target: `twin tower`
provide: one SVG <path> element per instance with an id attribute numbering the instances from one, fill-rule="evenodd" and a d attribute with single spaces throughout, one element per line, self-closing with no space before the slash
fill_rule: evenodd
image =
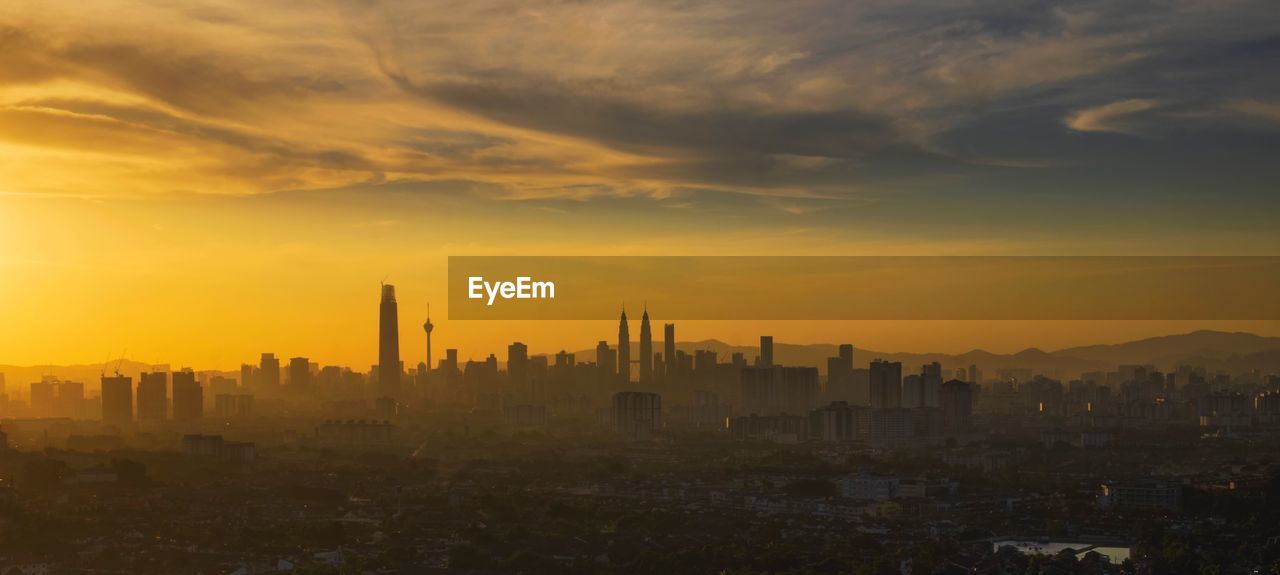
<path id="1" fill-rule="evenodd" d="M 654 355 L 652 347 L 652 337 L 649 317 L 646 308 L 643 313 L 641 321 L 639 349 L 639 383 L 647 383 L 653 381 Z M 631 379 L 631 353 L 629 329 L 626 313 L 624 308 L 620 318 L 618 340 L 618 379 L 624 383 L 629 383 Z M 674 346 L 674 324 L 666 324 L 666 334 L 668 353 Z"/>

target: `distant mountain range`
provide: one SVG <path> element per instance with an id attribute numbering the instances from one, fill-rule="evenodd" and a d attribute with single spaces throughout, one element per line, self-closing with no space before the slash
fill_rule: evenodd
<path id="1" fill-rule="evenodd" d="M 1165 372 L 1185 364 L 1232 372 L 1256 370 L 1266 373 L 1280 373 L 1280 337 L 1266 337 L 1248 333 L 1202 330 L 1183 334 L 1155 337 L 1122 343 L 1075 347 L 1049 352 L 1033 348 L 1010 354 L 997 354 L 978 349 L 960 354 L 884 352 L 855 347 L 855 367 L 864 367 L 875 358 L 903 362 L 905 372 L 916 372 L 922 364 L 938 361 L 947 371 L 976 364 L 990 378 L 1000 369 L 1029 368 L 1035 372 L 1061 378 L 1073 378 L 1084 372 L 1113 370 L 1120 364 L 1150 364 Z M 101 374 L 118 372 L 137 378 L 139 373 L 152 369 L 152 364 L 117 359 L 105 364 L 18 366 L 0 365 L 10 390 L 22 389 L 46 375 L 87 383 L 88 389 L 95 389 Z M 790 344 L 778 342 L 774 346 L 775 364 L 816 366 L 825 374 L 827 358 L 837 355 L 838 346 L 834 344 Z M 677 348 L 692 355 L 696 350 L 713 350 L 721 361 L 726 363 L 734 352 L 741 352 L 750 363 L 758 353 L 758 347 L 733 345 L 714 339 L 678 343 Z M 595 356 L 595 349 L 574 352 L 578 361 L 592 361 Z M 632 358 L 638 357 L 638 341 L 633 341 Z M 662 342 L 654 341 L 654 351 L 661 352 Z"/>
<path id="2" fill-rule="evenodd" d="M 1266 337 L 1248 333 L 1203 330 L 1183 334 L 1155 337 L 1122 343 L 1075 347 L 1049 352 L 1032 347 L 1009 355 L 976 350 L 958 354 L 890 352 L 858 348 L 855 342 L 855 367 L 864 367 L 875 358 L 903 362 L 905 372 L 914 372 L 922 365 L 936 361 L 949 370 L 976 365 L 991 377 L 998 369 L 1029 368 L 1036 372 L 1059 377 L 1074 377 L 1084 372 L 1115 369 L 1119 365 L 1131 364 L 1152 365 L 1166 372 L 1184 364 L 1203 366 L 1213 370 L 1241 371 L 1253 369 L 1280 373 L 1280 337 Z M 799 345 L 774 342 L 774 357 L 777 364 L 815 366 L 825 373 L 827 358 L 837 355 L 838 346 L 834 344 Z M 712 339 L 702 341 L 677 343 L 677 348 L 691 354 L 696 350 L 713 350 L 723 362 L 736 352 L 741 352 L 750 363 L 758 353 L 757 346 L 738 346 Z M 577 352 L 578 359 L 594 357 L 594 349 Z M 632 358 L 638 355 L 638 345 L 633 341 Z M 660 342 L 654 342 L 655 351 L 661 351 Z"/>
<path id="3" fill-rule="evenodd" d="M 87 390 L 98 389 L 100 377 L 104 374 L 111 375 L 117 373 L 132 377 L 136 383 L 139 373 L 153 370 L 153 364 L 118 359 L 101 364 L 55 365 L 18 366 L 0 364 L 0 374 L 4 374 L 7 393 L 13 394 L 16 390 L 19 395 L 26 395 L 30 383 L 39 382 L 45 376 L 55 376 L 59 379 L 84 382 Z"/>

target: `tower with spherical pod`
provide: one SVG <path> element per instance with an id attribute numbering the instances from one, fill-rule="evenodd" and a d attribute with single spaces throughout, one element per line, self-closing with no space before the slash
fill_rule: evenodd
<path id="1" fill-rule="evenodd" d="M 424 375 L 424 381 L 428 381 L 431 371 L 433 368 L 431 347 L 431 336 L 434 326 L 430 318 L 430 307 L 428 303 L 427 310 L 428 312 L 426 322 L 422 325 L 426 334 L 426 372 Z"/>

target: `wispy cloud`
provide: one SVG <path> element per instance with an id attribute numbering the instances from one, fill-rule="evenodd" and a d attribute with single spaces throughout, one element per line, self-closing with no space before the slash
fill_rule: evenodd
<path id="1" fill-rule="evenodd" d="M 1227 110 L 1272 123 L 1276 124 L 1280 124 L 1280 101 L 1265 101 L 1251 99 L 1228 102 L 1225 106 Z"/>
<path id="2" fill-rule="evenodd" d="M 1128 99 L 1077 111 L 1064 118 L 1065 125 L 1075 131 L 1088 132 L 1106 132 L 1126 134 L 1133 134 L 1138 133 L 1138 129 L 1134 122 L 1135 118 L 1143 113 L 1159 108 L 1160 103 L 1154 100 L 1146 99 Z"/>
<path id="3" fill-rule="evenodd" d="M 1011 154 L 988 149 L 1017 147 L 1009 129 L 989 123 L 994 115 L 1020 109 L 1038 132 L 1016 136 L 1049 142 L 1069 131 L 1136 134 L 1139 120 L 1168 101 L 1227 102 L 1234 112 L 1272 119 L 1275 85 L 1261 78 L 1274 59 L 1274 11 L 1266 0 L 1213 3 L 1177 0 L 1156 11 L 1109 2 L 1088 0 L 1064 8 L 983 0 L 941 7 L 927 2 L 839 2 L 832 0 L 663 3 L 617 0 L 590 3 L 504 0 L 439 2 L 429 10 L 405 1 L 337 1 L 333 10 L 302 11 L 284 1 L 140 5 L 123 0 L 78 4 L 19 1 L 0 8 L 0 111 L 8 122 L 0 142 L 24 152 L 25 165 L 0 167 L 12 191 L 81 193 L 88 182 L 101 193 L 217 192 L 238 194 L 342 187 L 367 182 L 467 181 L 493 198 L 667 197 L 674 190 L 693 188 L 775 197 L 855 195 L 871 186 L 925 183 L 939 174 L 979 174 L 992 169 L 1076 164 L 1088 160 L 1063 151 Z"/>

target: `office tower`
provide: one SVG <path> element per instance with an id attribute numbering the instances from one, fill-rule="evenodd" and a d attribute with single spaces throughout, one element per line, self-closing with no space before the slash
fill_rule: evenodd
<path id="1" fill-rule="evenodd" d="M 630 348 L 629 331 L 625 309 L 621 313 L 618 335 L 618 378 L 621 383 L 626 384 L 630 383 Z"/>
<path id="2" fill-rule="evenodd" d="M 252 415 L 253 395 L 247 394 L 220 394 L 215 397 L 215 414 L 219 417 L 246 417 Z"/>
<path id="3" fill-rule="evenodd" d="M 608 344 L 607 340 L 601 340 L 597 342 L 596 353 L 596 361 L 598 372 L 601 374 L 600 379 L 600 383 L 611 383 L 616 377 L 617 370 L 616 367 L 617 360 L 616 353 Z"/>
<path id="4" fill-rule="evenodd" d="M 217 375 L 213 375 L 209 381 L 209 390 L 212 396 L 225 393 L 232 393 L 237 391 L 237 385 L 235 379 Z"/>
<path id="5" fill-rule="evenodd" d="M 938 392 L 944 380 L 942 368 L 939 362 L 933 362 L 922 366 L 921 381 L 921 390 L 922 402 L 921 406 L 926 407 L 939 407 Z"/>
<path id="6" fill-rule="evenodd" d="M 57 384 L 57 410 L 60 415 L 73 418 L 79 418 L 83 416 L 84 396 L 84 384 L 81 382 L 63 381 Z"/>
<path id="7" fill-rule="evenodd" d="M 378 377 L 378 397 L 385 397 L 398 398 L 400 391 L 400 382 L 401 366 L 399 354 L 398 331 L 398 309 L 393 285 L 383 284 L 380 306 Z"/>
<path id="8" fill-rule="evenodd" d="M 255 375 L 256 368 L 250 364 L 242 364 L 240 371 L 240 386 L 246 389 L 256 389 L 257 387 Z"/>
<path id="9" fill-rule="evenodd" d="M 139 421 L 164 421 L 167 417 L 168 398 L 167 389 L 167 374 L 163 372 L 141 373 L 141 378 L 137 388 L 137 415 Z"/>
<path id="10" fill-rule="evenodd" d="M 537 398 L 541 391 L 540 386 L 545 384 L 549 373 L 548 355 L 539 355 L 529 357 L 529 365 L 530 377 L 534 384 L 534 394 Z M 608 381 L 612 383 L 616 373 L 610 372 L 608 376 Z"/>
<path id="11" fill-rule="evenodd" d="M 739 375 L 744 408 L 749 412 L 762 415 L 775 415 L 780 413 L 803 414 L 818 405 L 820 382 L 817 367 L 792 367 L 774 366 L 742 369 Z"/>
<path id="12" fill-rule="evenodd" d="M 646 307 L 643 312 L 640 330 L 639 361 L 639 379 L 641 383 L 651 383 L 653 374 L 653 358 L 650 322 Z"/>
<path id="13" fill-rule="evenodd" d="M 713 350 L 705 349 L 703 350 L 695 350 L 693 370 L 705 376 L 709 376 L 714 373 L 718 362 L 718 354 Z"/>
<path id="14" fill-rule="evenodd" d="M 423 326 L 426 334 L 426 360 L 425 364 L 427 368 L 422 376 L 424 381 L 429 381 L 430 370 L 434 367 L 432 363 L 432 351 L 431 338 L 434 327 L 430 317 L 430 307 L 428 303 L 428 308 L 427 319 Z"/>
<path id="15" fill-rule="evenodd" d="M 760 336 L 760 353 L 758 363 L 758 367 L 770 367 L 774 365 L 773 358 L 773 336 Z"/>
<path id="16" fill-rule="evenodd" d="M 127 425 L 133 422 L 133 403 L 132 378 L 117 375 L 112 377 L 103 376 L 101 380 L 102 420 L 104 424 L 113 425 Z"/>
<path id="17" fill-rule="evenodd" d="M 869 369 L 865 368 L 852 369 L 851 380 L 852 395 L 853 400 L 849 403 L 860 406 L 870 406 L 870 378 Z"/>
<path id="18" fill-rule="evenodd" d="M 46 377 L 43 381 L 30 384 L 30 389 L 29 402 L 31 410 L 39 417 L 49 417 L 53 416 L 55 411 L 54 398 L 54 380 Z"/>
<path id="19" fill-rule="evenodd" d="M 459 373 L 458 362 L 458 351 L 455 347 L 454 349 L 446 349 L 446 358 L 443 367 L 445 374 L 446 383 L 454 383 L 457 379 Z"/>
<path id="20" fill-rule="evenodd" d="M 674 377 L 676 364 L 675 359 L 676 340 L 675 337 L 675 323 L 664 324 L 664 355 L 665 371 L 664 375 L 668 378 Z"/>
<path id="21" fill-rule="evenodd" d="M 508 346 L 507 372 L 509 384 L 513 386 L 521 386 L 517 389 L 523 389 L 529 382 L 528 349 L 526 345 L 520 342 L 514 342 Z"/>
<path id="22" fill-rule="evenodd" d="M 681 350 L 677 350 L 674 361 L 674 365 L 672 369 L 678 378 L 687 379 L 691 377 L 693 370 L 694 358 L 688 354 Z"/>
<path id="23" fill-rule="evenodd" d="M 295 393 L 300 392 L 304 392 L 310 388 L 310 367 L 308 358 L 302 357 L 295 357 L 290 359 L 289 366 L 289 382 L 291 390 Z"/>
<path id="24" fill-rule="evenodd" d="M 951 380 L 942 385 L 939 392 L 942 415 L 942 424 L 944 429 L 950 431 L 965 430 L 970 424 L 973 407 L 972 385 L 959 380 Z"/>
<path id="25" fill-rule="evenodd" d="M 564 370 L 573 368 L 576 363 L 575 358 L 575 354 L 562 350 L 555 355 L 555 367 Z"/>
<path id="26" fill-rule="evenodd" d="M 971 364 L 968 369 L 968 382 L 976 384 L 982 384 L 982 373 L 980 369 L 975 365 Z"/>
<path id="27" fill-rule="evenodd" d="M 914 409 L 915 408 L 925 407 L 925 394 L 922 376 L 917 374 L 910 374 L 903 377 L 902 384 L 902 396 L 901 407 Z"/>
<path id="28" fill-rule="evenodd" d="M 910 444 L 916 432 L 915 411 L 901 408 L 872 409 L 869 433 L 869 442 L 871 446 L 878 448 L 899 447 Z"/>
<path id="29" fill-rule="evenodd" d="M 853 386 L 853 347 L 849 344 L 843 344 L 839 346 L 838 356 L 828 358 L 827 365 L 827 397 L 829 401 L 843 401 L 852 403 L 854 399 Z"/>
<path id="30" fill-rule="evenodd" d="M 615 394 L 612 399 L 612 412 L 615 429 L 618 433 L 631 439 L 645 439 L 651 437 L 662 428 L 661 405 L 661 396 L 655 393 L 635 392 L 620 392 Z"/>
<path id="31" fill-rule="evenodd" d="M 173 372 L 172 380 L 173 396 L 173 421 L 194 421 L 203 417 L 203 387 L 197 382 L 195 373 L 189 370 Z"/>
<path id="32" fill-rule="evenodd" d="M 898 408 L 902 406 L 902 375 L 900 362 L 889 362 L 878 359 L 870 363 L 869 376 L 869 388 L 871 407 L 879 409 L 890 408 Z"/>
<path id="33" fill-rule="evenodd" d="M 263 353 L 261 357 L 259 367 L 256 374 L 256 380 L 261 390 L 269 394 L 272 394 L 279 390 L 280 382 L 280 363 L 279 359 L 275 357 L 273 353 Z"/>

